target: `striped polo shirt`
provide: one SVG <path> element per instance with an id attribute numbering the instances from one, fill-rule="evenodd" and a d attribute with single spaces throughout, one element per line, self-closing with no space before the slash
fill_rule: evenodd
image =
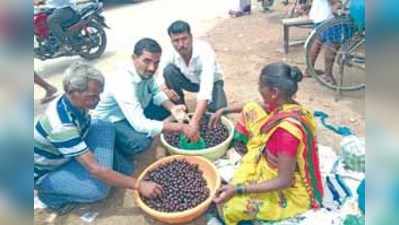
<path id="1" fill-rule="evenodd" d="M 90 124 L 90 116 L 87 111 L 78 108 L 72 105 L 69 99 L 64 94 L 50 103 L 44 114 L 39 117 L 35 123 L 34 128 L 34 179 L 36 183 L 49 172 L 55 170 L 77 156 L 84 154 L 89 149 L 83 139 L 86 135 Z"/>

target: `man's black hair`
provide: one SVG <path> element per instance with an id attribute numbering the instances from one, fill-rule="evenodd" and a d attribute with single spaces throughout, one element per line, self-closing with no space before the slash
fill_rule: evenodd
<path id="1" fill-rule="evenodd" d="M 173 34 L 184 33 L 186 32 L 191 35 L 191 30 L 190 26 L 187 22 L 180 20 L 178 20 L 174 22 L 168 27 L 168 35 L 171 36 Z"/>
<path id="2" fill-rule="evenodd" d="M 143 38 L 136 43 L 134 49 L 134 54 L 137 56 L 141 56 L 144 50 L 145 50 L 151 53 L 161 53 L 162 51 L 161 46 L 154 40 L 150 38 Z"/>

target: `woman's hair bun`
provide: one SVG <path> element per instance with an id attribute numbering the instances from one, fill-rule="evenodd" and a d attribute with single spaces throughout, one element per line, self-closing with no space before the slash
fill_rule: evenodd
<path id="1" fill-rule="evenodd" d="M 291 66 L 290 69 L 290 73 L 289 75 L 290 79 L 296 82 L 300 82 L 303 78 L 303 74 L 300 69 L 296 66 Z"/>

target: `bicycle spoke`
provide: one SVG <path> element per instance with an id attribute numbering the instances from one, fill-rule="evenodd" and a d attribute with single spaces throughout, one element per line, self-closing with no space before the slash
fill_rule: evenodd
<path id="1" fill-rule="evenodd" d="M 326 22 L 319 26 L 310 36 L 306 46 L 306 64 L 308 68 L 309 75 L 315 77 L 321 84 L 337 91 L 337 94 L 342 91 L 357 90 L 365 87 L 365 74 L 364 69 L 365 67 L 364 36 L 357 33 L 353 33 L 356 29 L 353 24 L 352 21 L 346 18 L 337 18 Z M 337 79 L 337 84 L 332 84 L 328 78 L 332 76 Z M 321 68 L 324 70 L 325 74 L 322 76 L 317 75 L 317 70 Z"/>

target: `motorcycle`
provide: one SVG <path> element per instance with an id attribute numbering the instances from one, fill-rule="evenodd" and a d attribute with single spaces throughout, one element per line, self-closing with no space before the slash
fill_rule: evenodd
<path id="1" fill-rule="evenodd" d="M 67 49 L 61 48 L 61 44 L 50 30 L 47 23 L 47 17 L 55 10 L 45 6 L 35 7 L 35 12 L 33 20 L 34 28 L 34 57 L 43 60 L 56 58 L 66 56 L 72 56 L 79 55 L 84 58 L 90 60 L 98 58 L 102 55 L 105 50 L 107 42 L 107 39 L 104 27 L 110 29 L 108 25 L 105 22 L 105 18 L 101 14 L 103 10 L 103 4 L 97 0 L 88 4 L 77 11 L 77 17 L 74 19 L 62 24 L 64 31 L 72 39 L 68 41 L 73 45 L 73 48 Z"/>

